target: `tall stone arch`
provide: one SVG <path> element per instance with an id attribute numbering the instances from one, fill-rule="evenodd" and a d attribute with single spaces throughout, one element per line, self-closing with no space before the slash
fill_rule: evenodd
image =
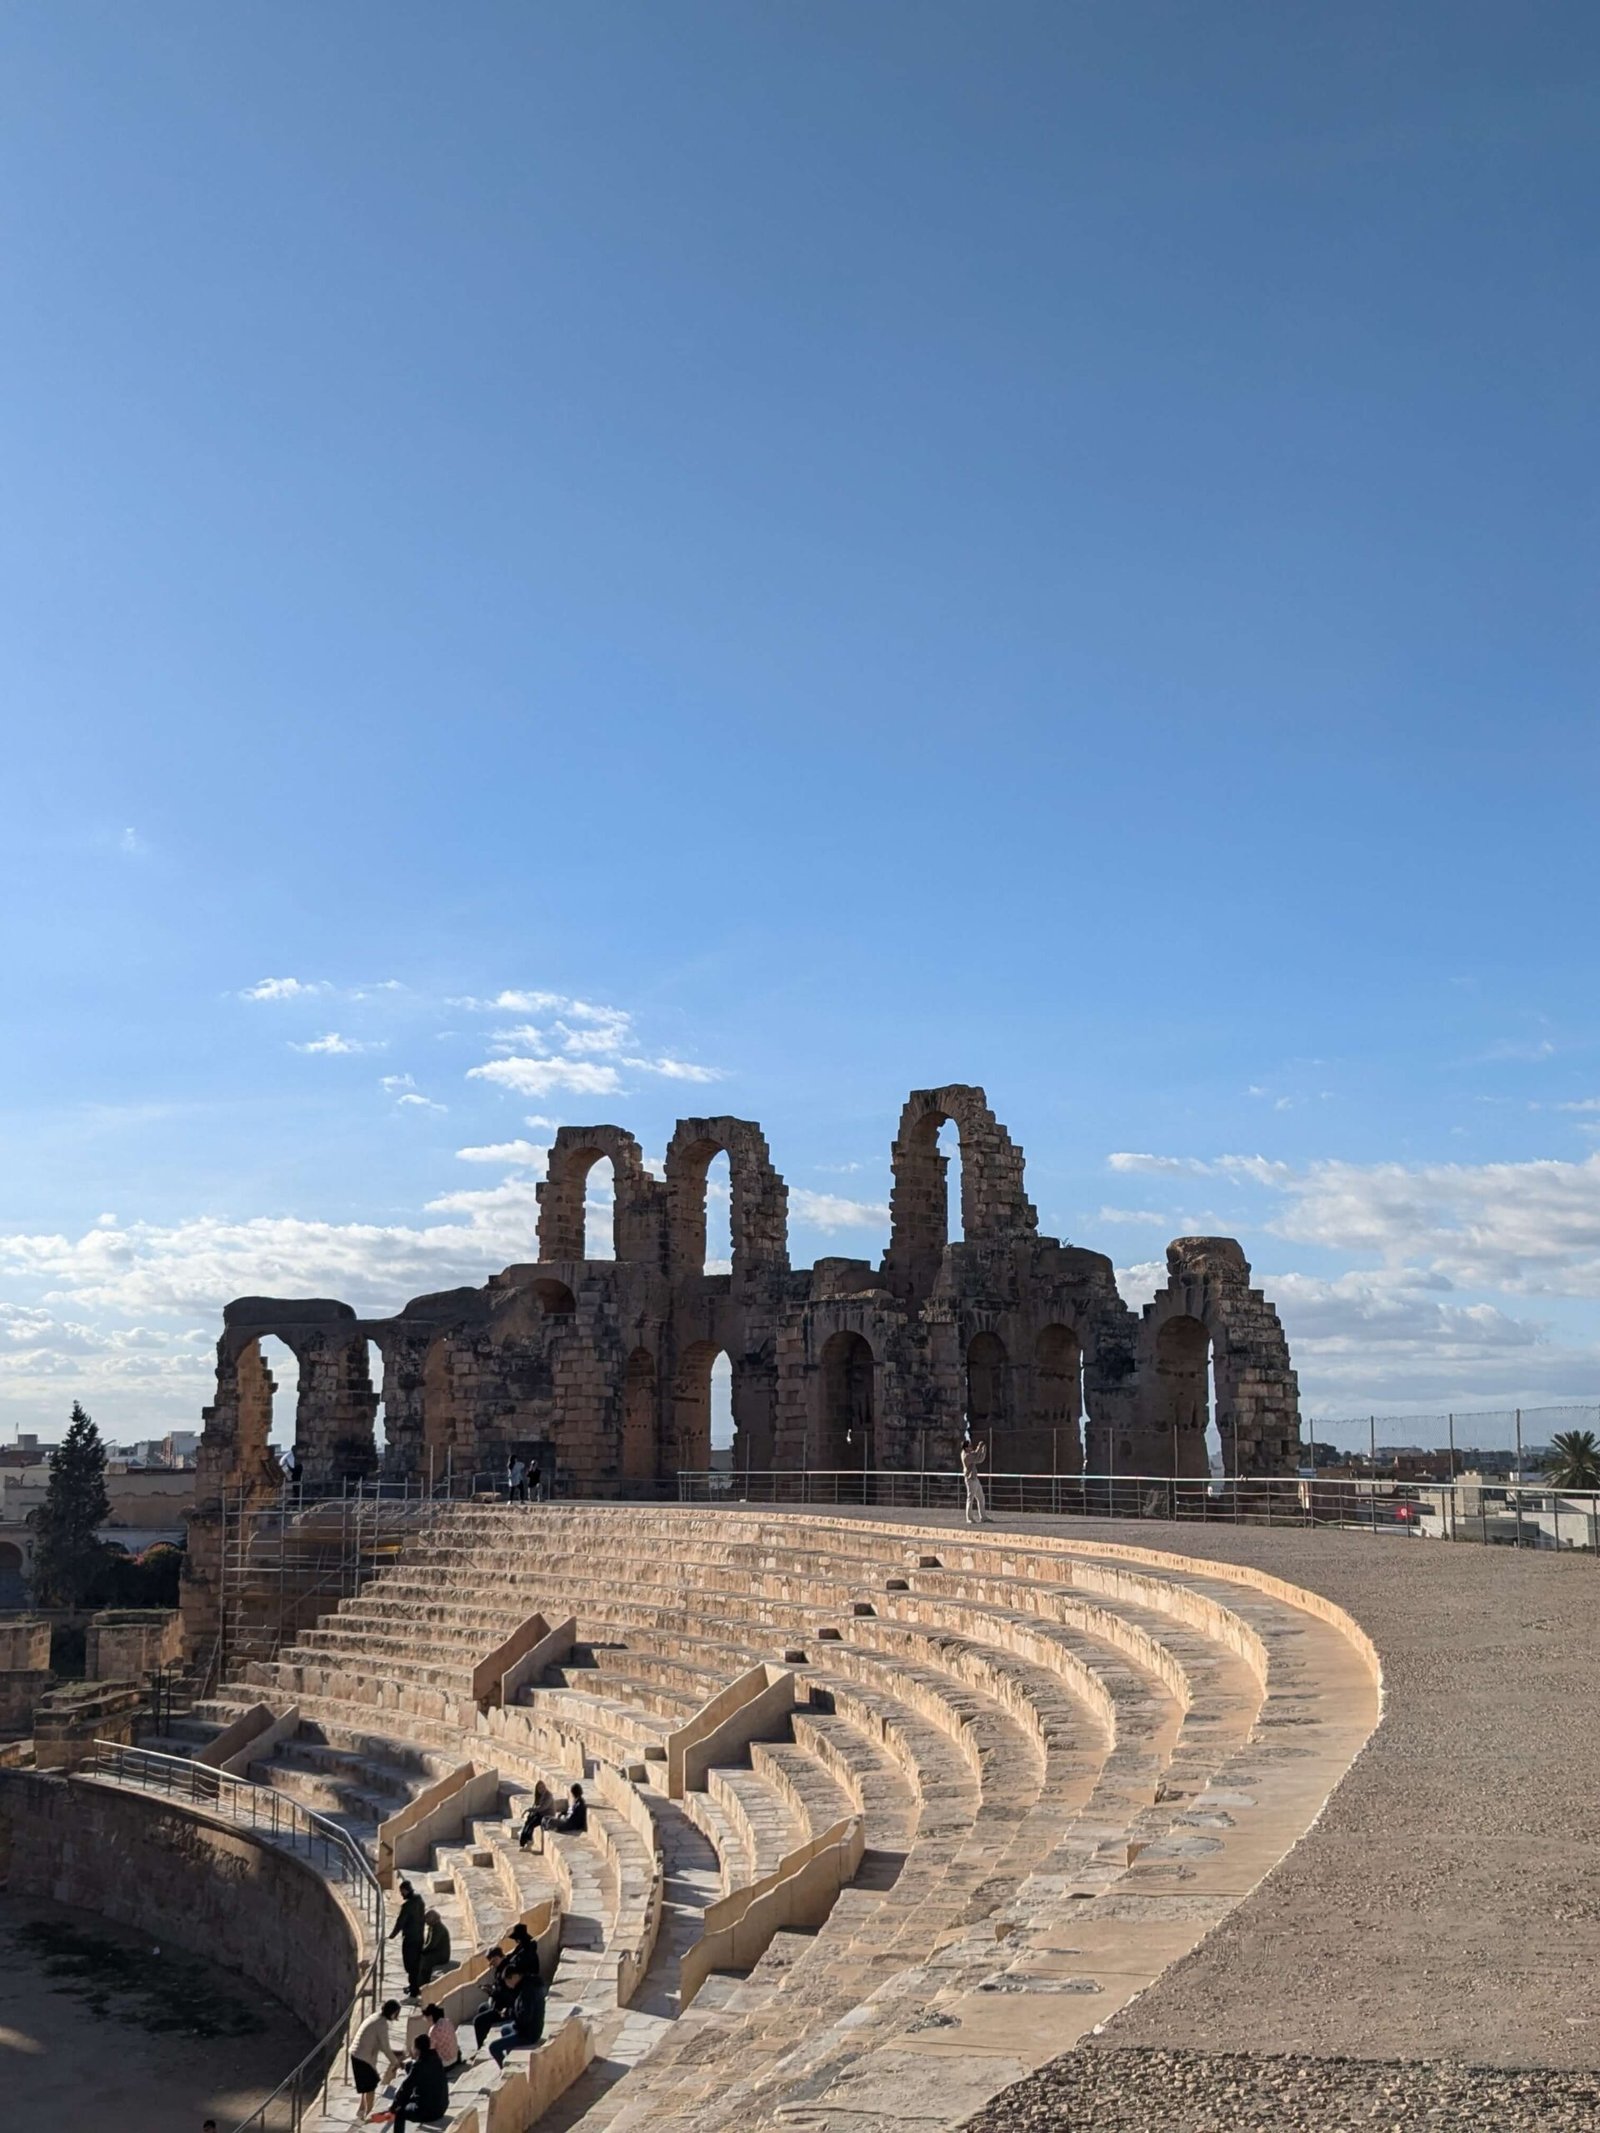
<path id="1" fill-rule="evenodd" d="M 666 1189 L 645 1167 L 639 1143 L 631 1133 L 612 1125 L 559 1127 L 552 1145 L 546 1177 L 538 1186 L 540 1261 L 547 1264 L 585 1260 L 585 1197 L 588 1175 L 599 1160 L 610 1160 L 614 1187 L 614 1251 L 619 1263 L 662 1265 Z"/>
<path id="2" fill-rule="evenodd" d="M 1215 1418 L 1227 1472 L 1250 1476 L 1294 1473 L 1299 1462 L 1300 1438 L 1297 1379 L 1276 1309 L 1250 1281 L 1250 1268 L 1237 1241 L 1226 1238 L 1189 1237 L 1175 1240 L 1167 1250 L 1168 1283 L 1144 1309 L 1139 1327 L 1136 1459 L 1139 1471 L 1156 1474 L 1206 1472 L 1195 1451 L 1197 1382 L 1203 1380 L 1207 1341 L 1215 1387 Z"/>
<path id="3" fill-rule="evenodd" d="M 984 1091 L 975 1085 L 956 1084 L 913 1092 L 905 1104 L 892 1151 L 891 1232 L 884 1277 L 894 1293 L 908 1303 L 918 1303 L 934 1285 L 948 1241 L 947 1159 L 938 1148 L 938 1132 L 946 1121 L 955 1124 L 960 1142 L 963 1241 L 970 1245 L 994 1245 L 1037 1234 L 1037 1213 L 1025 1194 L 1023 1155 L 988 1105 Z"/>
<path id="4" fill-rule="evenodd" d="M 679 1120 L 665 1158 L 670 1267 L 675 1277 L 700 1274 L 704 1268 L 706 1235 L 706 1176 L 711 1162 L 720 1152 L 728 1155 L 731 1191 L 732 1283 L 735 1292 L 754 1286 L 764 1277 L 788 1272 L 787 1185 L 773 1166 L 765 1137 L 756 1123 L 725 1116 Z"/>

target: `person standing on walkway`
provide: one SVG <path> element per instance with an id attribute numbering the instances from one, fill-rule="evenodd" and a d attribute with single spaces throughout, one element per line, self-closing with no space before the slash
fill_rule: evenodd
<path id="1" fill-rule="evenodd" d="M 960 1455 L 961 1470 L 965 1486 L 965 1521 L 970 1524 L 982 1524 L 986 1518 L 986 1503 L 979 1471 L 987 1459 L 987 1445 L 969 1440 L 962 1447 Z"/>
<path id="2" fill-rule="evenodd" d="M 350 2044 L 350 2077 L 359 2097 L 358 2120 L 365 2121 L 371 2116 L 380 2079 L 379 2058 L 386 2060 L 389 2072 L 394 2073 L 400 2064 L 391 2044 L 389 2023 L 400 2014 L 400 2003 L 391 1999 L 369 2015 Z"/>
<path id="3" fill-rule="evenodd" d="M 527 1501 L 528 1468 L 524 1459 L 519 1455 L 512 1460 L 508 1469 L 507 1480 L 509 1501 Z"/>
<path id="4" fill-rule="evenodd" d="M 409 1881 L 402 1879 L 398 1884 L 402 1901 L 388 1938 L 399 1938 L 401 1956 L 407 1977 L 410 1998 L 414 2000 L 419 1996 L 422 1962 L 426 1936 L 426 1924 L 423 1900 Z"/>

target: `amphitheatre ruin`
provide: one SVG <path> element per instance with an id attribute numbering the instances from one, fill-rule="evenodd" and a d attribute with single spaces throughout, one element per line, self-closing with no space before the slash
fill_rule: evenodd
<path id="1" fill-rule="evenodd" d="M 1594 1562 L 1285 1523 L 1299 1455 L 1298 1391 L 1278 1317 L 1230 1239 L 1177 1239 L 1165 1289 L 1136 1314 L 1101 1256 L 1040 1235 L 1016 1145 L 972 1086 L 914 1093 L 896 1137 L 886 1257 L 789 1266 L 785 1188 L 757 1126 L 729 1118 L 683 1120 L 657 1178 L 621 1128 L 562 1128 L 541 1190 L 537 1258 L 377 1320 L 330 1300 L 230 1304 L 206 1421 L 181 1608 L 189 1688 L 151 1724 L 131 1702 L 62 1774 L 15 1755 L 0 1773 L 0 1862 L 8 1885 L 156 1927 L 242 1971 L 321 2041 L 249 2129 L 352 2125 L 347 2031 L 400 1980 L 391 1929 L 397 1879 L 409 1873 L 450 1932 L 453 1965 L 425 1991 L 470 2028 L 490 1945 L 526 1923 L 550 1987 L 542 2042 L 468 2064 L 451 2085 L 450 2132 L 933 2133 L 935 2129 L 1428 2125 L 1580 2126 L 1600 2103 L 1593 1834 Z M 991 1470 L 1076 1479 L 1076 1512 L 966 1523 L 950 1489 L 898 1511 L 895 1476 L 949 1476 L 965 1431 L 992 1447 Z M 270 1335 L 299 1360 L 293 1483 L 271 1453 Z M 589 1791 L 587 1829 L 517 1841 L 538 1781 Z M 615 1258 L 584 1259 L 585 1179 L 602 1155 L 615 1166 Z M 730 1156 L 732 1269 L 705 1271 L 706 1168 Z M 709 1385 L 716 1355 L 732 1363 L 734 1452 L 712 1488 Z M 1172 1517 L 1209 1492 L 1208 1425 L 1233 1485 L 1231 1523 Z M 1117 1520 L 1097 1483 L 1119 1473 L 1172 1484 Z M 822 1507 L 783 1479 L 858 1473 L 856 1502 Z M 959 1129 L 961 1237 L 947 1236 L 943 1122 Z M 529 1461 L 549 1500 L 504 1501 L 508 1461 Z"/>

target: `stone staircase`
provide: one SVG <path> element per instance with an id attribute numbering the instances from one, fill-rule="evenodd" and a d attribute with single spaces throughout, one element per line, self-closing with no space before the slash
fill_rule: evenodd
<path id="1" fill-rule="evenodd" d="M 502 1771 L 502 1801 L 413 1877 L 450 1927 L 458 1956 L 485 1943 L 542 1894 L 561 1902 L 565 1932 L 550 2021 L 571 2008 L 591 2023 L 594 2063 L 540 2121 L 547 2128 L 688 2133 L 847 2121 L 862 2132 L 957 2122 L 1021 2073 L 1077 2043 L 1211 1928 L 1299 1837 L 1370 1728 L 1376 1704 L 1365 1660 L 1342 1626 L 1224 1569 L 1107 1544 L 821 1516 L 651 1507 L 453 1505 L 441 1510 L 367 1589 L 181 1723 L 185 1739 L 256 1699 L 300 1705 L 302 1729 L 254 1773 L 370 1840 L 381 1817 L 464 1759 Z M 476 1662 L 533 1613 L 577 1620 L 580 1641 L 518 1700 L 536 1730 L 636 1791 L 650 1821 L 591 1797 L 591 1839 L 552 1838 L 543 1857 L 518 1852 L 513 1830 L 536 1774 L 561 1791 L 568 1777 L 512 1738 L 486 1737 L 470 1693 Z M 747 1974 L 712 1978 L 685 2009 L 677 1974 L 710 1902 L 771 1876 L 797 1849 L 851 1815 L 863 1819 L 862 1869 L 815 1932 L 779 1931 Z M 730 1682 L 760 1662 L 791 1667 L 799 1695 L 785 1738 L 755 1741 L 678 1799 L 667 1797 L 667 1739 Z M 629 2005 L 618 2004 L 618 1950 L 639 1946 L 657 1856 L 665 1879 L 654 1950 Z M 457 2085 L 461 2109 L 481 2090 L 486 2059 Z M 336 2093 L 328 2125 L 353 2117 Z"/>

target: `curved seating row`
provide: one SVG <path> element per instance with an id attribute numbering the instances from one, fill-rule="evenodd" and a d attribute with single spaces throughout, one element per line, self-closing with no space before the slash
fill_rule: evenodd
<path id="1" fill-rule="evenodd" d="M 1075 2042 L 1211 1926 L 1295 1840 L 1370 1727 L 1376 1706 L 1368 1664 L 1344 1627 L 1243 1576 L 1108 1544 L 930 1529 L 865 1518 L 648 1507 L 453 1505 L 416 1529 L 396 1564 L 274 1659 L 252 1662 L 240 1694 L 302 1709 L 302 1732 L 273 1755 L 270 1778 L 361 1829 L 464 1756 L 502 1772 L 506 1814 L 482 1818 L 435 1853 L 433 1883 L 475 1941 L 547 1890 L 566 1913 L 559 2004 L 582 2011 L 596 2056 L 542 2121 L 548 2128 L 693 2133 L 767 2125 L 812 2100 L 925 2078 L 952 2123 L 1019 2070 Z M 865 1832 L 861 1871 L 815 1932 L 779 1931 L 746 1975 L 710 1978 L 685 2012 L 678 1977 L 707 1905 L 770 1877 L 853 1814 Z M 675 1799 L 668 1794 L 671 1737 L 748 1669 L 777 1665 L 794 1673 L 794 1711 Z M 474 1667 L 533 1614 L 577 1621 L 573 1646 L 505 1711 L 473 1700 Z M 555 1839 L 542 1862 L 517 1850 L 510 1820 L 536 1775 L 559 1787 L 580 1768 L 591 1776 L 591 1842 Z M 1294 1724 L 1295 1759 L 1267 1752 L 1277 1727 Z"/>

